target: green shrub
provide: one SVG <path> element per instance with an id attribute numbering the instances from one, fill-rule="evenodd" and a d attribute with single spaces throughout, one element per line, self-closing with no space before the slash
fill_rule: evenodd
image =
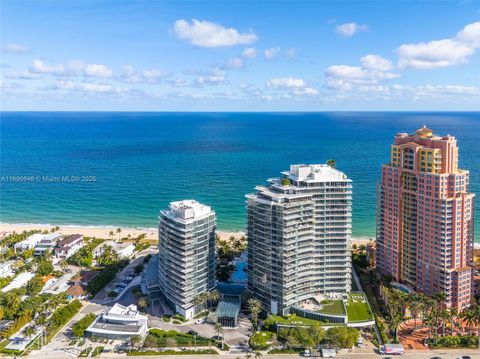
<path id="1" fill-rule="evenodd" d="M 178 320 L 173 320 L 173 322 L 171 323 L 175 324 L 179 325 L 177 324 L 182 324 L 182 322 Z"/>
<path id="2" fill-rule="evenodd" d="M 92 313 L 90 313 L 75 323 L 72 327 L 72 332 L 75 336 L 80 338 L 84 336 L 85 331 L 95 319 L 96 315 Z"/>
<path id="3" fill-rule="evenodd" d="M 164 322 L 170 322 L 171 318 L 171 315 L 163 315 L 163 318 L 162 318 Z"/>

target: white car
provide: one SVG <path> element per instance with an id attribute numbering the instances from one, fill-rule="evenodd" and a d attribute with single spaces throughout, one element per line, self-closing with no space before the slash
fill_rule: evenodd
<path id="1" fill-rule="evenodd" d="M 304 357 L 310 357 L 311 355 L 311 353 L 309 349 L 305 349 L 304 353 L 303 354 Z"/>
<path id="2" fill-rule="evenodd" d="M 200 320 L 195 321 L 195 324 L 202 324 L 206 321 L 204 319 L 200 319 Z"/>

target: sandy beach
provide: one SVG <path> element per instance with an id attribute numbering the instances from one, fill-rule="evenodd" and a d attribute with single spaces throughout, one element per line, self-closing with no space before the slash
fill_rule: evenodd
<path id="1" fill-rule="evenodd" d="M 84 236 L 108 239 L 112 237 L 110 232 L 114 232 L 113 238 L 117 238 L 119 236 L 122 238 L 128 237 L 135 238 L 142 234 L 145 234 L 146 238 L 152 240 L 158 240 L 158 232 L 157 228 L 129 227 L 103 226 L 91 226 L 69 225 L 58 225 L 59 229 L 57 232 L 65 235 L 78 234 L 83 234 Z M 53 224 L 43 224 L 21 223 L 17 224 L 7 223 L 0 223 L 0 239 L 12 232 L 20 233 L 24 231 L 39 230 L 43 231 L 47 230 L 49 231 L 57 225 Z M 244 232 L 217 231 L 218 235 L 223 239 L 227 239 L 232 236 L 238 238 L 244 235 Z M 121 230 L 120 234 L 116 233 L 119 227 Z"/>
<path id="2" fill-rule="evenodd" d="M 114 232 L 113 238 L 118 238 L 119 235 L 122 238 L 128 237 L 133 238 L 137 237 L 142 234 L 145 234 L 146 238 L 152 240 L 158 240 L 158 232 L 157 228 L 131 227 L 101 226 L 62 225 L 58 225 L 59 229 L 58 232 L 65 235 L 78 234 L 83 234 L 84 236 L 108 239 L 111 238 L 110 232 Z M 43 224 L 21 223 L 16 224 L 8 223 L 0 223 L 0 239 L 12 232 L 20 233 L 24 231 L 37 230 L 45 231 L 46 230 L 50 230 L 56 226 L 55 224 Z M 224 231 L 218 230 L 217 233 L 223 241 L 230 238 L 230 237 L 239 238 L 245 235 L 245 232 L 241 231 Z M 369 237 L 356 237 L 352 239 L 352 243 L 359 245 L 366 244 L 370 241 Z M 121 233 L 117 234 L 117 228 L 121 228 Z"/>

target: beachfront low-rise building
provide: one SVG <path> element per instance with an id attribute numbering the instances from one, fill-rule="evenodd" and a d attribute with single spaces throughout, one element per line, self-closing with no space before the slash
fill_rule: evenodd
<path id="1" fill-rule="evenodd" d="M 37 244 L 41 242 L 41 240 L 45 238 L 47 235 L 39 233 L 36 233 L 19 242 L 14 245 L 14 248 L 15 252 L 21 252 L 26 250 L 33 249 Z"/>
<path id="2" fill-rule="evenodd" d="M 15 261 L 11 260 L 1 263 L 0 264 L 0 278 L 4 278 L 6 277 L 13 276 L 14 274 L 13 268 Z"/>
<path id="3" fill-rule="evenodd" d="M 93 257 L 96 259 L 102 255 L 106 246 L 110 246 L 118 255 L 122 259 L 131 258 L 135 251 L 135 244 L 126 242 L 119 243 L 112 241 L 107 241 L 102 243 L 96 247 L 93 251 Z"/>
<path id="4" fill-rule="evenodd" d="M 58 242 L 55 248 L 55 255 L 58 260 L 66 259 L 73 255 L 77 251 L 84 245 L 83 240 L 83 235 L 75 234 L 76 235 L 71 235 L 65 238 Z"/>
<path id="5" fill-rule="evenodd" d="M 138 311 L 137 306 L 132 304 L 127 307 L 116 303 L 115 305 L 107 309 L 95 319 L 93 323 L 86 329 L 85 334 L 87 337 L 94 338 L 102 338 L 120 340 L 126 340 L 134 336 L 145 337 L 148 330 L 147 323 L 148 319 L 147 315 L 143 315 Z"/>
<path id="6" fill-rule="evenodd" d="M 161 211 L 159 217 L 159 239 L 158 266 L 159 288 L 166 301 L 176 312 L 189 319 L 194 317 L 198 311 L 205 310 L 194 303 L 194 298 L 200 294 L 214 289 L 216 284 L 215 234 L 216 218 L 215 213 L 210 207 L 193 200 L 171 202 L 169 208 Z"/>
<path id="7" fill-rule="evenodd" d="M 34 250 L 34 254 L 35 256 L 39 256 L 43 255 L 48 252 L 53 252 L 58 241 L 62 239 L 62 235 L 58 233 L 53 233 L 51 234 L 46 235 L 35 245 Z"/>

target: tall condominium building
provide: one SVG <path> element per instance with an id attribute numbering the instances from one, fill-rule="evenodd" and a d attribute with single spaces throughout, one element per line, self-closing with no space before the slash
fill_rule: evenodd
<path id="1" fill-rule="evenodd" d="M 214 289 L 216 284 L 215 269 L 215 233 L 216 219 L 215 212 L 208 206 L 203 205 L 193 200 L 185 200 L 171 203 L 168 209 L 160 211 L 159 220 L 159 239 L 158 272 L 160 291 L 175 311 L 187 318 L 192 318 L 196 313 L 196 308 L 192 301 L 199 294 Z"/>
<path id="2" fill-rule="evenodd" d="M 396 280 L 409 285 L 415 289 L 430 295 L 440 292 L 446 293 L 446 305 L 459 308 L 470 305 L 471 293 L 472 269 L 470 265 L 473 258 L 473 194 L 468 192 L 469 180 L 469 171 L 458 169 L 458 149 L 456 139 L 452 136 L 435 136 L 430 129 L 423 127 L 412 134 L 400 133 L 396 135 L 392 146 L 390 163 L 382 166 L 382 178 L 377 191 L 377 268 L 385 274 L 393 276 Z"/>
<path id="3" fill-rule="evenodd" d="M 269 186 L 257 186 L 255 194 L 246 195 L 248 230 L 248 289 L 253 295 L 262 300 L 265 309 L 271 312 L 285 315 L 294 307 L 312 299 L 319 301 L 329 296 L 345 297 L 351 288 L 351 258 L 350 247 L 351 225 L 351 181 L 344 173 L 327 165 L 292 165 L 289 171 L 282 172 L 282 178 L 269 179 Z"/>

